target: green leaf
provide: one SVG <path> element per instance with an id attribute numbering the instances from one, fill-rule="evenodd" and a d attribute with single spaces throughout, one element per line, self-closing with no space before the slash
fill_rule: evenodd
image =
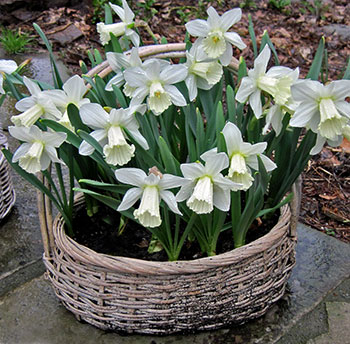
<path id="1" fill-rule="evenodd" d="M 171 152 L 165 140 L 160 135 L 158 142 L 159 147 L 160 149 L 160 153 L 167 173 L 175 175 L 179 174 L 180 170 L 180 165 Z"/>
<path id="2" fill-rule="evenodd" d="M 68 105 L 67 110 L 68 115 L 70 122 L 74 128 L 76 132 L 81 129 L 82 130 L 89 132 L 90 130 L 82 121 L 81 119 L 79 110 L 76 105 L 71 103 L 71 104 Z"/>
<path id="3" fill-rule="evenodd" d="M 309 78 L 313 80 L 318 80 L 319 75 L 321 71 L 325 47 L 325 40 L 324 35 L 321 39 L 312 64 L 309 71 L 307 75 L 307 78 Z"/>
<path id="4" fill-rule="evenodd" d="M 105 19 L 105 24 L 113 24 L 113 18 L 111 8 L 107 3 L 105 5 L 104 3 Z"/>
<path id="5" fill-rule="evenodd" d="M 103 156 L 103 149 L 100 144 L 99 144 L 97 140 L 96 140 L 88 133 L 80 129 L 77 132 L 78 135 L 88 143 L 99 153 Z"/>
<path id="6" fill-rule="evenodd" d="M 348 63 L 345 71 L 343 77 L 343 79 L 350 80 L 350 57 L 348 60 Z"/>
<path id="7" fill-rule="evenodd" d="M 124 185 L 114 184 L 101 182 L 89 179 L 81 179 L 80 178 L 79 183 L 83 183 L 93 187 L 101 189 L 107 191 L 109 191 L 120 194 L 125 194 L 128 189 L 130 189 L 130 187 L 126 185 Z"/>
<path id="8" fill-rule="evenodd" d="M 53 68 L 53 76 L 55 88 L 61 89 L 63 84 L 56 62 L 52 49 L 52 45 L 51 44 L 44 33 L 41 29 L 40 26 L 35 23 L 34 22 L 33 26 L 40 36 L 49 52 L 50 59 L 52 70 Z"/>
<path id="9" fill-rule="evenodd" d="M 283 201 L 276 205 L 275 207 L 261 210 L 257 215 L 257 217 L 261 217 L 269 213 L 275 212 L 276 210 L 280 208 L 284 205 L 290 202 L 293 197 L 293 193 L 290 193 L 289 195 L 285 197 Z"/>
<path id="10" fill-rule="evenodd" d="M 122 108 L 127 108 L 128 106 L 126 99 L 122 91 L 116 85 L 112 85 L 113 91 L 116 97 L 118 102 Z"/>
<path id="11" fill-rule="evenodd" d="M 266 44 L 269 46 L 274 56 L 275 60 L 275 64 L 276 66 L 280 65 L 278 55 L 276 50 L 269 36 L 267 31 L 265 31 L 262 37 L 261 42 L 260 52 L 261 52 Z"/>
<path id="12" fill-rule="evenodd" d="M 256 58 L 258 54 L 257 43 L 254 28 L 251 15 L 250 13 L 248 16 L 249 23 L 248 27 L 248 31 L 250 35 L 252 44 L 253 46 L 254 58 Z"/>
<path id="13" fill-rule="evenodd" d="M 237 125 L 236 106 L 235 98 L 235 94 L 233 88 L 229 85 L 226 90 L 226 99 L 228 116 L 228 120 L 233 123 Z"/>
<path id="14" fill-rule="evenodd" d="M 121 201 L 115 199 L 109 196 L 100 194 L 91 190 L 86 189 L 77 187 L 73 189 L 75 190 L 74 191 L 82 192 L 89 195 L 103 203 L 111 208 L 115 210 L 120 206 Z M 119 212 L 123 215 L 133 220 L 134 220 L 134 218 L 132 212 L 127 210 L 128 211 L 125 211 Z"/>

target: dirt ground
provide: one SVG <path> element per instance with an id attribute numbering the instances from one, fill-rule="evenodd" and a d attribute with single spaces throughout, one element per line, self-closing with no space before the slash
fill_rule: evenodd
<path id="1" fill-rule="evenodd" d="M 324 36 L 328 53 L 328 80 L 335 80 L 342 77 L 350 52 L 350 5 L 347 0 L 323 1 L 314 0 L 309 2 L 305 0 L 293 1 L 291 5 L 278 8 L 270 3 L 281 4 L 280 0 L 210 1 L 175 0 L 171 1 L 142 0 L 129 2 L 140 20 L 145 18 L 158 38 L 165 37 L 170 42 L 178 42 L 183 40 L 185 35 L 184 22 L 196 17 L 206 17 L 205 9 L 212 3 L 220 13 L 244 3 L 242 20 L 234 26 L 234 30 L 239 33 L 248 46 L 242 53 L 237 49 L 235 52 L 236 56 L 243 55 L 249 68 L 253 64 L 253 51 L 248 32 L 248 17 L 251 16 L 258 42 L 266 29 L 276 47 L 281 65 L 293 68 L 299 66 L 302 78 L 306 75 L 321 37 Z M 300 221 L 346 242 L 350 242 L 350 144 L 346 140 L 340 148 L 325 147 L 320 154 L 314 156 L 303 176 L 303 195 Z M 94 7 L 88 2 L 78 5 L 53 8 L 43 11 L 22 7 L 16 10 L 16 15 L 9 15 L 5 24 L 9 27 L 20 27 L 22 31 L 30 32 L 36 45 L 34 50 L 43 49 L 43 46 L 32 28 L 32 22 L 37 22 L 49 37 L 54 37 L 55 33 L 62 32 L 73 23 L 80 31 L 80 36 L 73 40 L 63 44 L 53 40 L 53 47 L 73 72 L 80 73 L 79 61 L 83 60 L 89 66 L 86 51 L 92 47 L 101 48 L 94 22 L 98 21 L 98 8 Z M 344 35 L 331 29 L 333 24 L 342 26 L 345 30 Z M 153 43 L 147 33 L 141 31 L 145 43 Z"/>

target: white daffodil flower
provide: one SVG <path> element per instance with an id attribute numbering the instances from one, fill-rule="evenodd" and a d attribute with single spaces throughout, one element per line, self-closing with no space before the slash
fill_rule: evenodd
<path id="1" fill-rule="evenodd" d="M 61 118 L 58 122 L 66 127 L 71 130 L 73 129 L 68 116 L 67 108 L 69 104 L 74 104 L 78 108 L 85 104 L 90 103 L 90 100 L 87 98 L 83 98 L 86 93 L 88 89 L 83 79 L 79 75 L 74 75 L 66 81 L 63 85 L 63 90 L 52 90 L 44 91 L 45 95 L 48 95 L 53 102 L 60 110 L 63 114 Z"/>
<path id="2" fill-rule="evenodd" d="M 167 109 L 172 104 L 179 106 L 186 106 L 186 101 L 182 94 L 173 84 L 183 81 L 187 75 L 187 68 L 183 65 L 170 65 L 165 63 L 158 59 L 149 59 L 142 67 L 137 67 L 129 69 L 124 72 L 125 79 L 129 86 L 136 89 L 134 93 L 130 105 L 140 105 L 147 96 L 147 106 L 155 115 L 159 115 Z"/>
<path id="3" fill-rule="evenodd" d="M 12 126 L 8 128 L 11 136 L 23 142 L 21 146 L 16 151 L 13 156 L 12 162 L 18 162 L 19 166 L 29 173 L 34 173 L 45 170 L 49 167 L 50 162 L 62 163 L 62 161 L 58 158 L 56 149 L 65 141 L 67 134 L 59 132 L 45 132 L 40 130 L 37 126 L 25 127 L 18 127 Z"/>
<path id="4" fill-rule="evenodd" d="M 134 168 L 123 168 L 115 171 L 116 178 L 119 182 L 135 186 L 126 192 L 121 203 L 117 209 L 117 211 L 123 211 L 128 209 L 131 207 L 141 198 L 139 208 L 134 211 L 133 215 L 143 226 L 152 228 L 160 226 L 162 221 L 160 215 L 160 201 L 163 200 L 168 206 L 171 211 L 177 214 L 182 215 L 178 208 L 175 196 L 168 189 L 176 188 L 180 186 L 185 182 L 184 178 L 168 174 L 161 175 L 160 173 L 154 172 L 154 168 L 150 169 L 150 174 L 147 176 L 145 172 L 140 169 Z"/>
<path id="5" fill-rule="evenodd" d="M 131 10 L 126 1 L 127 0 L 122 0 L 122 7 L 109 3 L 114 12 L 115 12 L 123 22 L 111 24 L 97 23 L 97 30 L 100 35 L 100 40 L 103 45 L 107 44 L 110 40 L 110 33 L 114 34 L 117 37 L 125 35 L 134 45 L 138 47 L 140 42 L 140 39 L 138 35 L 133 29 L 135 25 L 134 20 L 135 14 Z"/>
<path id="6" fill-rule="evenodd" d="M 294 99 L 300 103 L 290 121 L 290 125 L 296 127 L 305 127 L 309 128 L 318 135 L 317 142 L 314 148 L 312 149 L 311 154 L 316 154 L 321 150 L 323 145 L 326 141 L 331 145 L 335 145 L 340 143 L 342 139 L 344 129 L 350 122 L 350 105 L 345 99 L 350 96 L 350 80 L 341 80 L 333 81 L 326 86 L 317 81 L 309 80 L 302 80 L 292 86 L 292 95 Z"/>
<path id="7" fill-rule="evenodd" d="M 22 111 L 22 114 L 11 117 L 11 121 L 17 126 L 21 126 L 30 127 L 41 117 L 52 119 L 54 120 L 61 119 L 62 115 L 55 105 L 51 99 L 45 92 L 40 90 L 39 86 L 28 78 L 24 76 L 23 81 L 27 88 L 30 92 L 32 96 L 24 98 L 17 102 L 15 106 L 17 110 Z"/>
<path id="8" fill-rule="evenodd" d="M 189 181 L 182 186 L 176 197 L 177 201 L 180 202 L 187 200 L 186 204 L 190 209 L 198 214 L 204 214 L 212 212 L 214 206 L 223 211 L 228 211 L 230 206 L 230 191 L 240 186 L 240 185 L 224 177 L 220 172 L 229 166 L 229 161 L 227 155 L 224 153 L 216 153 L 213 149 L 202 154 L 201 159 L 205 162 L 205 166 L 200 162 L 182 164 L 180 167 L 184 177 Z"/>
<path id="9" fill-rule="evenodd" d="M 191 48 L 189 52 L 186 52 L 186 57 L 187 59 L 185 65 L 188 69 L 188 74 L 185 80 L 186 85 L 189 91 L 189 97 L 192 102 L 197 96 L 198 92 L 197 88 L 207 90 L 211 89 L 214 85 L 220 81 L 223 73 L 222 65 L 216 61 L 214 61 L 207 56 L 202 47 L 198 43 L 198 39 Z"/>
<path id="10" fill-rule="evenodd" d="M 16 70 L 18 66 L 17 65 L 15 61 L 9 60 L 5 60 L 1 59 L 0 62 L 0 94 L 5 94 L 5 92 L 3 88 L 3 82 L 4 78 L 3 73 L 11 74 L 12 73 Z"/>
<path id="11" fill-rule="evenodd" d="M 299 74 L 299 69 L 293 70 L 289 68 L 277 66 L 272 68 L 266 73 L 267 66 L 271 56 L 271 51 L 267 44 L 262 51 L 254 61 L 254 68 L 248 71 L 248 76 L 244 77 L 235 97 L 238 102 L 245 103 L 247 99 L 255 115 L 258 120 L 262 115 L 262 111 L 261 92 L 264 91 L 273 97 L 276 104 L 281 106 L 287 103 L 290 98 L 291 94 L 290 88 L 295 79 Z"/>
<path id="12" fill-rule="evenodd" d="M 102 146 L 107 163 L 121 166 L 129 162 L 134 155 L 135 146 L 127 143 L 126 139 L 127 137 L 123 129 L 127 129 L 131 136 L 145 149 L 149 149 L 148 143 L 139 131 L 139 125 L 134 115 L 135 112 L 144 113 L 146 109 L 146 105 L 135 106 L 124 109 L 112 109 L 109 115 L 99 104 L 92 103 L 81 106 L 80 113 L 83 123 L 95 130 L 89 134 Z M 85 156 L 90 155 L 94 152 L 94 148 L 84 140 L 79 147 L 79 153 Z"/>
<path id="13" fill-rule="evenodd" d="M 235 124 L 228 122 L 225 126 L 222 132 L 225 138 L 226 145 L 228 152 L 230 163 L 228 178 L 236 183 L 240 183 L 242 186 L 235 187 L 232 191 L 242 190 L 246 190 L 250 188 L 254 179 L 251 175 L 251 171 L 249 167 L 253 168 L 255 170 L 259 170 L 258 160 L 258 156 L 260 157 L 267 171 L 271 171 L 277 167 L 275 163 L 270 160 L 269 158 L 262 154 L 267 147 L 267 143 L 263 142 L 252 144 L 243 141 L 241 133 L 239 129 Z"/>
<path id="14" fill-rule="evenodd" d="M 127 68 L 138 67 L 142 67 L 142 61 L 139 56 L 137 48 L 133 47 L 130 54 L 125 53 L 121 53 L 107 52 L 107 60 L 112 69 L 116 74 L 107 84 L 105 90 L 109 91 L 113 91 L 112 85 L 116 85 L 117 87 L 121 87 L 125 83 L 124 72 Z M 133 93 L 136 90 L 125 84 L 124 89 L 125 96 L 132 97 Z"/>
<path id="15" fill-rule="evenodd" d="M 207 11 L 208 15 L 208 20 L 197 19 L 189 22 L 185 25 L 188 32 L 194 37 L 199 37 L 199 42 L 203 47 L 204 50 L 210 58 L 219 59 L 223 66 L 227 66 L 231 61 L 233 53 L 232 44 L 240 49 L 244 49 L 246 46 L 238 34 L 234 32 L 227 32 L 229 28 L 240 20 L 242 15 L 241 9 L 233 9 L 224 13 L 221 17 L 213 7 L 209 7 Z"/>
<path id="16" fill-rule="evenodd" d="M 273 73 L 280 74 L 277 75 L 282 76 L 279 80 L 277 90 L 274 95 L 274 100 L 275 104 L 270 107 L 267 113 L 266 118 L 266 124 L 263 130 L 263 133 L 266 134 L 270 126 L 270 124 L 278 137 L 281 132 L 283 125 L 282 121 L 286 112 L 293 114 L 297 108 L 298 104 L 293 98 L 291 92 L 291 86 L 296 83 L 299 77 L 299 68 L 289 71 L 285 68 L 279 73 L 279 69 L 282 67 L 274 67 L 268 72 L 269 76 L 273 76 Z"/>

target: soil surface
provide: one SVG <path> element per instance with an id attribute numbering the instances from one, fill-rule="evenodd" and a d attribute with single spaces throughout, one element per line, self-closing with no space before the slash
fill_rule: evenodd
<path id="1" fill-rule="evenodd" d="M 276 7 L 282 2 L 277 0 L 205 1 L 180 0 L 168 1 L 140 1 L 131 1 L 131 6 L 138 18 L 146 20 L 159 39 L 163 36 L 170 42 L 179 42 L 185 38 L 184 22 L 196 18 L 206 18 L 205 9 L 212 4 L 220 13 L 228 9 L 244 4 L 242 20 L 233 26 L 233 30 L 239 33 L 248 46 L 242 53 L 237 48 L 235 52 L 236 56 L 242 55 L 246 59 L 248 68 L 253 65 L 253 51 L 248 32 L 248 19 L 251 15 L 258 43 L 266 29 L 275 46 L 281 64 L 293 68 L 300 67 L 301 78 L 306 76 L 321 37 L 324 36 L 328 53 L 328 73 L 324 73 L 324 77 L 333 80 L 341 78 L 346 66 L 350 51 L 350 4 L 347 0 L 321 1 L 292 0 L 292 5 Z M 33 29 L 32 22 L 38 23 L 53 43 L 53 48 L 74 73 L 80 73 L 79 61 L 83 60 L 89 66 L 86 50 L 101 47 L 94 23 L 101 20 L 97 15 L 102 12 L 101 8 L 92 6 L 90 2 L 79 4 L 75 1 L 53 1 L 59 6 L 41 11 L 19 1 L 7 1 L 14 3 L 3 8 L 7 16 L 0 18 L 3 24 L 10 28 L 19 28 L 33 37 L 33 51 L 45 48 Z M 347 242 L 350 242 L 350 143 L 345 140 L 340 148 L 325 147 L 320 154 L 313 157 L 303 176 L 304 181 L 302 207 L 300 220 L 304 223 Z M 141 30 L 143 41 L 147 44 L 153 43 L 149 35 Z M 60 39 L 60 32 L 64 36 L 69 33 L 72 38 L 68 41 Z"/>

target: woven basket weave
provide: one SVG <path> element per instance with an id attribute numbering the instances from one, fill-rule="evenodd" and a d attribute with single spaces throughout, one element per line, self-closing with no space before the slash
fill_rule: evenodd
<path id="1" fill-rule="evenodd" d="M 2 219 L 9 213 L 13 206 L 15 202 L 15 193 L 12 182 L 11 171 L 8 162 L 3 154 L 0 150 L 0 219 Z M 4 148 L 7 148 L 7 139 L 5 135 L 0 131 L 0 149 Z"/>
<path id="2" fill-rule="evenodd" d="M 165 334 L 213 329 L 232 323 L 240 323 L 263 315 L 272 303 L 276 302 L 284 293 L 287 280 L 295 263 L 295 236 L 291 235 L 291 214 L 289 206 L 284 206 L 281 210 L 281 215 L 278 222 L 267 235 L 247 245 L 229 252 L 215 256 L 191 261 L 163 262 L 147 261 L 123 257 L 117 257 L 100 254 L 76 242 L 67 236 L 64 231 L 64 221 L 60 215 L 56 219 L 53 228 L 55 244 L 50 257 L 44 255 L 44 260 L 47 270 L 47 275 L 51 282 L 58 297 L 69 310 L 74 313 L 79 320 L 83 320 L 102 329 L 121 331 L 132 333 Z M 81 199 L 77 205 L 82 205 Z"/>
<path id="3" fill-rule="evenodd" d="M 247 245 L 221 255 L 189 261 L 165 262 L 148 261 L 100 254 L 74 241 L 65 234 L 63 217 L 57 216 L 52 226 L 51 206 L 47 197 L 38 192 L 38 205 L 44 249 L 44 260 L 47 270 L 46 276 L 51 281 L 56 294 L 68 310 L 74 313 L 77 319 L 85 321 L 101 329 L 132 333 L 155 334 L 169 334 L 177 332 L 189 332 L 219 328 L 230 323 L 241 323 L 263 315 L 272 303 L 276 302 L 284 293 L 287 281 L 295 261 L 296 227 L 299 205 L 299 197 L 295 197 L 291 206 L 284 206 L 281 210 L 280 219 L 267 235 Z M 154 57 L 176 58 L 185 56 L 185 44 L 179 43 L 144 47 L 140 47 L 139 54 L 141 58 Z M 111 72 L 111 68 L 104 62 L 87 73 L 92 77 L 97 74 L 103 78 Z M 234 57 L 228 68 L 237 70 L 238 62 Z M 77 207 L 84 206 L 82 198 L 77 202 Z M 301 195 L 299 186 L 294 194 Z M 41 174 L 40 179 L 45 183 L 45 179 Z"/>

